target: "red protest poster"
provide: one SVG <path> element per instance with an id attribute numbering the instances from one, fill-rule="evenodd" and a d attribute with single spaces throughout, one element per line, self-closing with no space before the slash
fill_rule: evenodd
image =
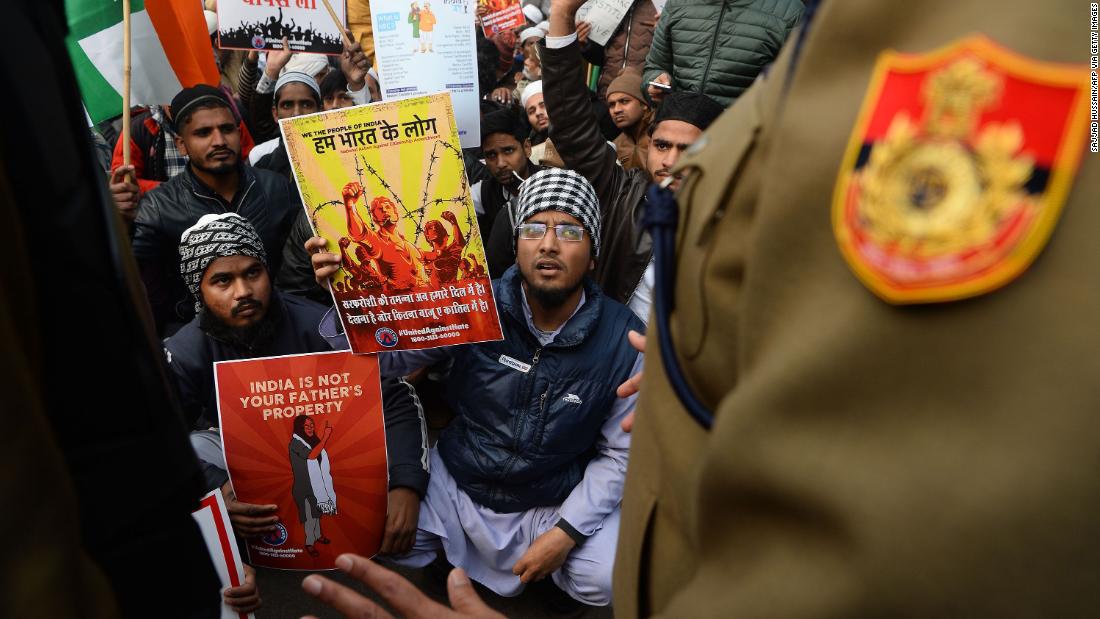
<path id="1" fill-rule="evenodd" d="M 247 503 L 278 506 L 278 531 L 247 542 L 252 564 L 281 569 L 333 570 L 335 557 L 347 551 L 371 557 L 381 545 L 386 513 L 388 470 L 377 357 L 334 352 L 219 362 L 214 367 L 222 439 L 230 478 L 239 501 Z"/>
<path id="2" fill-rule="evenodd" d="M 519 0 L 478 0 L 480 5 L 485 6 L 489 12 L 482 17 L 483 30 L 486 37 L 491 37 L 499 32 L 524 27 L 527 23 Z"/>

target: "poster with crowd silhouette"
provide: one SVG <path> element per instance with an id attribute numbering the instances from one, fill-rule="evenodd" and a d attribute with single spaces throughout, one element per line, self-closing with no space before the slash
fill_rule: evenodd
<path id="1" fill-rule="evenodd" d="M 326 240 L 329 251 L 340 256 L 342 265 L 329 284 L 353 352 L 364 353 L 424 348 L 503 339 L 482 243 L 467 179 L 450 94 L 444 92 L 297 117 L 279 122 L 303 202 L 315 233 Z"/>
<path id="2" fill-rule="evenodd" d="M 224 455 L 236 499 L 245 503 L 276 506 L 277 522 L 263 535 L 246 540 L 251 565 L 281 569 L 304 570 L 334 569 L 335 559 L 344 552 L 372 556 L 380 549 L 384 533 L 388 492 L 388 460 L 377 356 L 342 351 L 215 362 L 215 385 Z"/>
<path id="3" fill-rule="evenodd" d="M 322 0 L 218 0 L 218 33 L 219 47 L 223 49 L 268 50 L 282 50 L 284 37 L 290 49 L 299 52 L 334 55 L 342 53 L 343 47 L 341 34 L 323 4 Z M 346 23 L 344 0 L 329 0 L 341 23 Z"/>

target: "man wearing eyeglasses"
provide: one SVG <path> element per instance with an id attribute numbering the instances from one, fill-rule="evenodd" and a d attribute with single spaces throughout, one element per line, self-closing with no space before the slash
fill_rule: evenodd
<path id="1" fill-rule="evenodd" d="M 379 355 L 383 375 L 400 376 L 450 358 L 454 361 L 448 380 L 449 402 L 456 414 L 431 453 L 431 480 L 421 506 L 417 536 L 410 553 L 397 559 L 403 565 L 426 566 L 443 550 L 448 561 L 502 596 L 518 595 L 527 584 L 550 576 L 556 587 L 581 603 L 601 606 L 610 603 L 612 559 L 615 549 L 630 438 L 619 425 L 633 405 L 633 398 L 617 399 L 615 389 L 642 366 L 642 357 L 626 342 L 628 330 L 642 331 L 643 325 L 627 307 L 605 296 L 590 278 L 600 252 L 600 220 L 598 199 L 590 183 L 571 170 L 547 169 L 532 175 L 523 185 L 518 200 L 519 224 L 515 227 L 516 262 L 493 285 L 504 336 L 503 341 Z M 318 281 L 323 284 L 340 268 L 339 255 L 317 252 L 312 258 Z M 324 239 L 313 238 L 306 248 L 316 252 L 324 248 Z"/>

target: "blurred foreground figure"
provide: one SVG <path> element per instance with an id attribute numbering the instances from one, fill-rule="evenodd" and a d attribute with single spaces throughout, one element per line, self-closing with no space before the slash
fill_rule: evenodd
<path id="1" fill-rule="evenodd" d="M 855 1 L 807 3 L 805 30 L 795 30 L 776 63 L 708 131 L 679 163 L 688 175 L 680 192 L 674 266 L 665 281 L 672 279 L 671 350 L 657 345 L 670 326 L 657 311 L 649 324 L 647 363 L 635 424 L 617 559 L 614 603 L 617 617 L 1097 617 L 1100 576 L 1100 450 L 1099 329 L 1100 303 L 1100 159 L 1088 153 L 1088 3 L 979 2 L 884 3 Z M 696 422 L 673 390 L 669 359 L 676 359 L 705 413 Z"/>
<path id="2" fill-rule="evenodd" d="M 220 586 L 191 513 L 201 494 L 201 476 L 168 383 L 124 230 L 106 191 L 106 180 L 94 161 L 68 57 L 63 47 L 64 23 L 60 1 L 7 6 L 0 73 L 5 81 L 22 85 L 0 102 L 0 113 L 7 121 L 0 135 L 0 212 L 6 237 L 0 245 L 2 307 L 0 311 L 0 410 L 7 432 L 0 485 L 9 502 L 2 525 L 10 540 L 0 573 L 0 617 L 92 617 L 149 615 L 175 617 L 217 616 Z"/>

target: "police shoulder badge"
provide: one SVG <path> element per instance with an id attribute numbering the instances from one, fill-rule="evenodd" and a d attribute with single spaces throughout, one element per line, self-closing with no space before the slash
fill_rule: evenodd
<path id="1" fill-rule="evenodd" d="M 1087 70 L 1083 67 L 1046 63 L 1022 57 L 979 35 L 927 54 L 883 53 L 879 58 L 836 184 L 832 213 L 833 229 L 845 259 L 858 278 L 874 293 L 890 303 L 905 304 L 950 301 L 979 295 L 1003 286 L 1022 273 L 1044 247 L 1054 227 L 1083 152 L 1087 117 Z"/>

